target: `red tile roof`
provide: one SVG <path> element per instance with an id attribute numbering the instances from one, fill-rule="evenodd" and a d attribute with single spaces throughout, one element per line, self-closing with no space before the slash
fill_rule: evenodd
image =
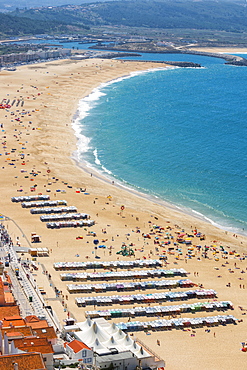
<path id="1" fill-rule="evenodd" d="M 39 328 L 47 328 L 49 326 L 46 320 L 42 320 L 38 319 L 35 315 L 30 315 L 32 316 L 27 316 L 25 319 L 26 323 L 34 329 Z"/>
<path id="2" fill-rule="evenodd" d="M 31 336 L 42 338 L 46 338 L 49 340 L 56 339 L 57 337 L 56 333 L 53 327 L 37 328 L 32 328 L 28 323 L 28 325 L 8 327 L 4 327 L 1 329 L 2 333 L 2 336 L 4 336 L 4 333 L 15 333 L 17 332 L 22 334 L 26 337 Z"/>
<path id="3" fill-rule="evenodd" d="M 8 306 L 8 307 L 6 306 L 0 307 L 0 320 L 3 320 L 8 314 L 8 316 L 12 316 L 19 315 L 20 313 L 19 308 L 16 304 L 15 306 Z"/>
<path id="4" fill-rule="evenodd" d="M 7 337 L 10 339 L 13 337 L 19 337 L 23 338 L 24 336 L 21 332 L 15 331 L 13 332 L 6 333 Z"/>
<path id="5" fill-rule="evenodd" d="M 26 323 L 25 322 L 21 317 L 16 315 L 17 316 L 12 316 L 6 317 L 2 320 L 3 322 L 2 326 L 3 328 L 13 326 L 17 327 L 18 326 L 25 326 Z"/>
<path id="6" fill-rule="evenodd" d="M 14 340 L 15 347 L 26 352 L 38 352 L 43 354 L 54 353 L 52 345 L 50 344 L 46 338 L 41 338 L 31 337 L 33 338 L 28 338 L 18 339 Z"/>
<path id="7" fill-rule="evenodd" d="M 13 292 L 5 292 L 4 295 L 6 305 L 11 304 L 9 305 L 14 305 L 15 303 L 15 299 L 12 293 Z"/>
<path id="8" fill-rule="evenodd" d="M 23 334 L 25 336 L 32 336 L 33 334 L 31 327 L 27 326 L 23 326 L 21 327 L 16 328 L 14 327 L 10 327 L 1 329 L 2 335 L 3 337 L 5 332 L 8 333 L 14 333 L 12 332 L 16 333 L 17 332 Z"/>
<path id="9" fill-rule="evenodd" d="M 35 315 L 30 315 L 25 317 L 26 322 L 36 322 L 41 320 Z"/>
<path id="10" fill-rule="evenodd" d="M 49 340 L 58 338 L 53 327 L 47 327 L 45 328 L 36 328 L 32 330 L 34 335 L 38 337 L 44 338 L 44 337 L 48 339 Z"/>
<path id="11" fill-rule="evenodd" d="M 18 370 L 46 370 L 42 357 L 40 353 L 24 353 L 22 354 L 16 354 L 6 355 L 0 356 L 0 369 L 3 370 L 10 370 L 14 368 L 14 364 L 17 363 L 18 365 Z"/>
<path id="12" fill-rule="evenodd" d="M 4 320 L 8 321 L 21 320 L 22 320 L 22 317 L 19 315 L 12 315 L 10 316 L 6 316 L 5 315 Z"/>
<path id="13" fill-rule="evenodd" d="M 73 340 L 72 342 L 66 343 L 72 350 L 73 348 L 74 353 L 77 353 L 83 349 L 86 349 L 90 350 L 92 349 L 87 346 L 87 345 L 82 342 L 78 340 Z"/>

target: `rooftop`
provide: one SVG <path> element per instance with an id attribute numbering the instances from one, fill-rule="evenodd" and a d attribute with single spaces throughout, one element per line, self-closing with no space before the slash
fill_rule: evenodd
<path id="1" fill-rule="evenodd" d="M 19 308 L 16 304 L 15 306 L 4 306 L 0 307 L 0 320 L 2 320 L 7 316 L 12 317 L 10 316 L 15 316 L 20 314 Z"/>
<path id="2" fill-rule="evenodd" d="M 13 316 L 3 317 L 5 318 L 1 321 L 3 322 L 2 325 L 3 328 L 14 326 L 16 327 L 20 326 L 24 326 L 26 324 L 24 319 L 21 318 L 21 316 L 17 315 Z"/>
<path id="3" fill-rule="evenodd" d="M 48 327 L 46 328 L 35 328 L 33 331 L 33 335 L 35 335 L 39 337 L 44 338 L 44 337 L 48 339 L 56 339 L 57 337 L 57 336 L 53 327 Z"/>
<path id="4" fill-rule="evenodd" d="M 65 344 L 66 345 L 70 347 L 72 350 L 73 348 L 74 353 L 77 353 L 83 349 L 87 349 L 90 350 L 92 349 L 87 346 L 87 345 L 82 342 L 78 340 L 74 340 L 70 342 Z"/>
<path id="5" fill-rule="evenodd" d="M 18 370 L 46 370 L 42 357 L 40 353 L 26 353 L 28 354 L 22 353 L 24 354 L 16 354 L 6 355 L 0 356 L 0 369 L 3 370 L 9 370 L 14 369 L 14 364 L 18 364 Z"/>
<path id="6" fill-rule="evenodd" d="M 25 336 L 29 336 L 33 335 L 31 327 L 24 325 L 26 326 L 22 326 L 17 328 L 13 327 L 10 327 L 2 329 L 1 328 L 2 334 L 3 337 L 5 332 L 8 334 L 9 333 L 15 333 L 17 332 L 23 334 Z"/>
<path id="7" fill-rule="evenodd" d="M 15 347 L 23 351 L 28 352 L 38 352 L 44 354 L 50 353 L 54 353 L 52 346 L 48 341 L 46 338 L 41 338 L 31 337 L 33 338 L 28 338 L 18 339 L 14 340 Z"/>
<path id="8" fill-rule="evenodd" d="M 39 329 L 46 328 L 49 326 L 46 320 L 40 320 L 37 316 L 33 315 L 30 315 L 25 318 L 26 323 L 34 329 L 41 328 Z"/>

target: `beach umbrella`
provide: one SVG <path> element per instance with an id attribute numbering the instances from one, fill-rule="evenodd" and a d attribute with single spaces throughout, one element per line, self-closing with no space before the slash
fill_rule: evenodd
<path id="1" fill-rule="evenodd" d="M 98 239 L 94 239 L 93 243 L 96 245 L 100 242 L 99 241 Z"/>

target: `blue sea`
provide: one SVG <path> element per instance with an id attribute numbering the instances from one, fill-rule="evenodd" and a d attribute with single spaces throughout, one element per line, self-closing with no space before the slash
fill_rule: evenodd
<path id="1" fill-rule="evenodd" d="M 247 173 L 247 152 L 246 148 L 247 108 L 246 100 L 247 68 L 225 65 L 224 60 L 202 56 L 161 54 L 144 54 L 141 59 L 150 60 L 189 60 L 201 64 L 204 68 L 180 68 L 148 70 L 101 85 L 79 103 L 78 117 L 73 124 L 78 138 L 78 147 L 77 158 L 95 169 L 115 182 L 136 190 L 152 197 L 157 200 L 163 200 L 188 213 L 204 219 L 221 228 L 247 235 L 247 209 L 246 205 Z"/>
<path id="2" fill-rule="evenodd" d="M 158 54 L 146 53 L 138 57 L 130 57 L 125 59 L 163 61 L 189 61 L 201 64 L 203 68 L 174 68 L 149 70 L 100 85 L 88 96 L 80 101 L 77 116 L 73 124 L 78 140 L 76 159 L 99 172 L 110 180 L 137 191 L 160 203 L 164 201 L 172 206 L 209 222 L 219 227 L 232 232 L 247 235 L 247 87 L 247 67 L 226 66 L 224 59 L 184 54 Z M 94 44 L 81 44 L 74 42 L 61 44 L 64 48 L 85 49 Z M 57 44 L 57 40 L 43 41 Z"/>
<path id="3" fill-rule="evenodd" d="M 247 106 L 246 102 L 247 68 L 225 65 L 223 59 L 184 54 L 158 54 L 146 53 L 138 57 L 130 57 L 125 59 L 164 61 L 190 61 L 201 64 L 203 68 L 186 68 L 158 69 L 135 74 L 101 85 L 79 103 L 77 118 L 73 124 L 78 140 L 76 159 L 99 172 L 112 181 L 142 193 L 158 202 L 164 201 L 185 212 L 205 220 L 223 229 L 247 235 L 247 147 L 246 143 L 247 133 Z M 81 44 L 74 42 L 61 44 L 64 48 L 86 49 L 94 44 Z M 57 40 L 46 40 L 42 42 L 57 44 Z M 29 42 L 40 43 L 40 39 Z"/>

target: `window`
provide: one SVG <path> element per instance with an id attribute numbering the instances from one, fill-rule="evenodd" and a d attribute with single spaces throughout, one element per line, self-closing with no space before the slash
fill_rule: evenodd
<path id="1" fill-rule="evenodd" d="M 87 353 L 86 349 L 85 351 L 84 349 L 82 352 L 82 357 L 86 357 Z"/>

